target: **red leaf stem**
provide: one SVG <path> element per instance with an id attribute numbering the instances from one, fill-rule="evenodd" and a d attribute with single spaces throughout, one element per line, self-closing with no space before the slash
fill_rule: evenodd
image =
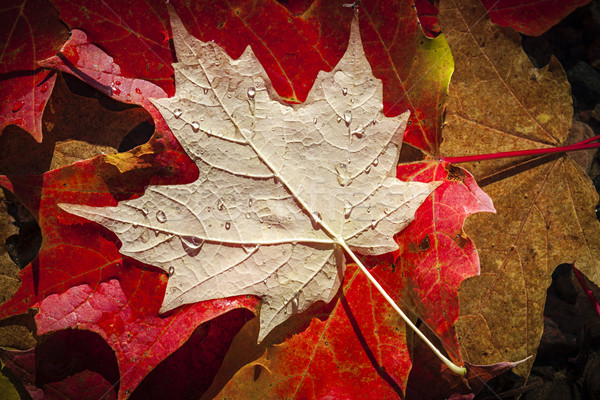
<path id="1" fill-rule="evenodd" d="M 577 151 L 593 148 L 600 147 L 600 142 L 590 143 L 591 142 L 600 139 L 600 135 L 571 145 L 555 147 L 551 148 L 523 150 L 492 153 L 468 156 L 448 157 L 440 157 L 441 161 L 444 161 L 452 163 L 460 163 L 478 161 L 502 158 L 518 157 L 532 155 L 556 153 L 562 152 Z"/>
<path id="2" fill-rule="evenodd" d="M 576 276 L 579 283 L 586 294 L 592 305 L 595 309 L 598 315 L 600 316 L 600 305 L 598 301 L 593 293 L 587 284 L 582 273 L 572 264 L 571 265 L 572 269 Z"/>

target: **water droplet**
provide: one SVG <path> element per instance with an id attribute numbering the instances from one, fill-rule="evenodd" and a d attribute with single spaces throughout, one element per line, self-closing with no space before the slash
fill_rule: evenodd
<path id="1" fill-rule="evenodd" d="M 22 109 L 25 103 L 23 100 L 19 100 L 14 103 L 12 108 L 12 112 L 17 112 L 21 109 Z"/>
<path id="2" fill-rule="evenodd" d="M 273 226 L 269 224 L 267 227 L 269 229 L 273 228 L 271 227 Z"/>
<path id="3" fill-rule="evenodd" d="M 313 121 L 314 124 L 317 124 L 318 121 L 317 118 L 314 118 Z"/>
<path id="4" fill-rule="evenodd" d="M 117 85 L 121 85 L 121 82 L 119 81 L 115 81 L 116 86 Z"/>
<path id="5" fill-rule="evenodd" d="M 379 162 L 378 158 L 377 158 L 373 161 L 372 165 L 374 166 L 377 166 Z"/>
<path id="6" fill-rule="evenodd" d="M 369 174 L 371 169 L 371 165 L 370 165 L 366 167 L 365 172 L 367 174 Z"/>
<path id="7" fill-rule="evenodd" d="M 228 230 L 231 228 L 231 224 L 230 222 L 226 222 L 225 225 L 225 229 Z"/>
<path id="8" fill-rule="evenodd" d="M 208 88 L 204 88 L 203 91 L 204 94 L 207 94 L 209 90 Z"/>
<path id="9" fill-rule="evenodd" d="M 167 217 L 163 211 L 162 210 L 158 210 L 156 213 L 156 218 L 158 221 L 159 222 L 163 223 L 167 221 Z"/>
<path id="10" fill-rule="evenodd" d="M 344 113 L 344 121 L 348 124 L 350 123 L 352 118 L 352 114 L 350 110 L 346 110 Z"/>
<path id="11" fill-rule="evenodd" d="M 250 220 L 251 216 L 249 213 L 245 213 L 247 214 L 245 215 L 248 220 L 249 218 Z"/>
<path id="12" fill-rule="evenodd" d="M 119 95 L 121 92 L 121 90 L 117 87 L 114 85 L 112 85 L 111 88 L 113 94 L 115 95 Z"/>
<path id="13" fill-rule="evenodd" d="M 253 204 L 253 199 L 251 198 L 248 199 L 248 204 L 249 208 L 251 208 Z"/>
<path id="14" fill-rule="evenodd" d="M 40 91 L 43 93 L 45 93 L 48 89 L 49 88 L 47 83 L 45 83 L 41 86 Z"/>
<path id="15" fill-rule="evenodd" d="M 189 249 L 196 250 L 200 248 L 204 243 L 204 239 L 194 236 L 183 236 L 181 237 L 183 245 Z"/>
<path id="16" fill-rule="evenodd" d="M 219 211 L 223 211 L 224 207 L 224 205 L 221 200 L 219 200 L 217 206 L 217 207 Z"/>
<path id="17" fill-rule="evenodd" d="M 254 99 L 256 92 L 255 88 L 254 87 L 250 87 L 247 92 L 248 97 L 250 101 L 254 100 Z"/>
<path id="18" fill-rule="evenodd" d="M 267 283 L 267 279 L 265 279 L 261 282 L 264 282 L 262 283 L 266 285 Z"/>
<path id="19" fill-rule="evenodd" d="M 191 125 L 194 132 L 198 132 L 200 128 L 200 126 L 198 122 L 197 121 L 193 121 Z"/>
<path id="20" fill-rule="evenodd" d="M 140 88 L 136 88 L 135 91 L 137 94 L 142 94 L 142 90 L 141 92 Z"/>
<path id="21" fill-rule="evenodd" d="M 385 208 L 384 211 L 385 214 L 387 215 L 391 213 L 392 211 L 391 209 Z"/>
<path id="22" fill-rule="evenodd" d="M 314 229 L 318 229 L 321 225 L 322 220 L 319 212 L 314 212 L 312 213 L 313 221 L 312 220 L 313 227 Z"/>
<path id="23" fill-rule="evenodd" d="M 350 202 L 347 200 L 345 201 L 344 212 L 345 218 L 349 218 L 352 210 L 352 206 Z"/>
<path id="24" fill-rule="evenodd" d="M 180 118 L 183 113 L 184 112 L 180 109 L 178 108 L 174 110 L 173 113 L 175 117 L 176 118 Z"/>
<path id="25" fill-rule="evenodd" d="M 140 236 L 140 238 L 143 243 L 147 243 L 149 240 L 149 233 L 147 229 L 146 229 L 144 230 L 143 230 Z"/>
<path id="26" fill-rule="evenodd" d="M 342 118 L 339 116 L 338 115 L 337 120 L 338 123 L 341 122 Z"/>
<path id="27" fill-rule="evenodd" d="M 353 135 L 359 139 L 363 138 L 364 132 L 363 130 L 360 131 L 356 131 L 352 132 Z"/>
<path id="28" fill-rule="evenodd" d="M 171 266 L 168 271 L 168 275 L 171 276 L 173 276 L 175 271 L 174 267 L 172 266 Z"/>
<path id="29" fill-rule="evenodd" d="M 373 230 L 376 226 L 378 221 L 376 220 L 372 220 L 371 223 L 371 227 Z"/>
<path id="30" fill-rule="evenodd" d="M 347 88 L 343 88 L 342 90 L 342 94 L 345 96 L 346 96 L 348 92 Z"/>

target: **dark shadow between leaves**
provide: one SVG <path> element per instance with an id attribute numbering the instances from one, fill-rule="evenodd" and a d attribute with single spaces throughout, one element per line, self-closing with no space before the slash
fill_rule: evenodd
<path id="1" fill-rule="evenodd" d="M 220 368 L 227 351 L 234 337 L 250 318 L 251 320 L 254 316 L 248 309 L 235 309 L 224 314 L 197 327 L 186 343 L 151 371 L 132 394 L 131 400 L 149 400 L 158 399 L 183 400 L 199 398 L 209 387 Z"/>
<path id="2" fill-rule="evenodd" d="M 346 298 L 342 295 L 340 299 L 341 304 L 346 314 L 354 332 L 370 362 L 377 373 L 398 395 L 402 399 L 404 399 L 404 394 L 402 388 L 377 360 L 373 352 L 369 346 L 360 328 L 359 324 L 354 315 Z"/>

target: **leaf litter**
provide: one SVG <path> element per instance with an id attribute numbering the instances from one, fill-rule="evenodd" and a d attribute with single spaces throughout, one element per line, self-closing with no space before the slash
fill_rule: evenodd
<path id="1" fill-rule="evenodd" d="M 362 47 L 357 20 L 353 22 L 347 51 L 333 71 L 319 73 L 305 103 L 297 105 L 284 104 L 272 87 L 271 81 L 250 47 L 237 60 L 233 60 L 213 42 L 204 43 L 189 34 L 178 17 L 171 11 L 171 22 L 178 61 L 175 65 L 176 96 L 153 101 L 171 129 L 200 171 L 198 181 L 184 185 L 149 186 L 142 197 L 121 202 L 115 207 L 94 207 L 72 204 L 61 204 L 66 211 L 99 223 L 115 233 L 122 242 L 121 253 L 164 270 L 170 276 L 160 312 L 165 312 L 185 304 L 246 294 L 259 296 L 262 300 L 258 341 L 262 341 L 272 329 L 317 301 L 330 302 L 339 289 L 345 268 L 344 251 L 357 261 L 356 254 L 377 255 L 396 250 L 398 246 L 392 237 L 412 221 L 415 211 L 438 184 L 399 181 L 394 175 L 408 112 L 390 119 L 383 115 L 381 80 L 374 78 Z"/>

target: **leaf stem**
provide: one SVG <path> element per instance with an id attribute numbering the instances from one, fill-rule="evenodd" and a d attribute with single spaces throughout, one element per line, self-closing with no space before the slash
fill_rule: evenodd
<path id="1" fill-rule="evenodd" d="M 370 281 L 381 294 L 400 316 L 404 321 L 427 345 L 446 366 L 453 372 L 458 375 L 462 376 L 466 375 L 466 368 L 458 366 L 451 361 L 440 352 L 436 347 L 413 323 L 399 307 L 361 261 L 343 240 L 337 241 L 345 251 L 355 262 Z"/>
<path id="2" fill-rule="evenodd" d="M 441 160 L 452 163 L 460 163 L 478 161 L 502 158 L 518 157 L 532 155 L 555 153 L 573 151 L 578 151 L 593 148 L 600 147 L 600 142 L 596 141 L 600 139 L 600 135 L 587 139 L 572 145 L 539 149 L 534 149 L 503 152 L 476 155 L 452 157 L 440 157 Z"/>
<path id="3" fill-rule="evenodd" d="M 571 264 L 572 269 L 579 283 L 589 300 L 598 315 L 600 316 L 600 305 L 594 294 L 585 281 L 583 274 L 576 268 L 574 264 Z"/>

